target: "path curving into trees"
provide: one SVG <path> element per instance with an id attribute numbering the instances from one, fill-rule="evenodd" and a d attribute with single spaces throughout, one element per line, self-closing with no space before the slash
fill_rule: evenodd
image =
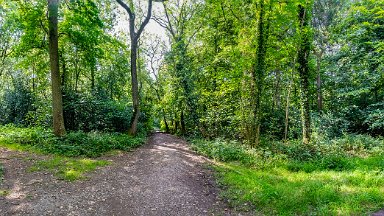
<path id="1" fill-rule="evenodd" d="M 112 165 L 101 169 L 91 174 L 87 180 L 75 182 L 67 182 L 59 180 L 47 173 L 37 172 L 27 172 L 32 160 L 39 160 L 38 156 L 14 152 L 3 149 L 0 152 L 1 159 L 6 169 L 4 186 L 10 189 L 9 195 L 0 199 L 0 215 L 132 215 L 229 215 L 234 214 L 227 210 L 224 203 L 218 199 L 217 190 L 209 170 L 205 168 L 206 159 L 193 153 L 188 147 L 186 142 L 171 135 L 160 133 L 156 133 L 149 138 L 147 144 L 133 152 L 105 157 L 104 159 L 112 161 Z"/>

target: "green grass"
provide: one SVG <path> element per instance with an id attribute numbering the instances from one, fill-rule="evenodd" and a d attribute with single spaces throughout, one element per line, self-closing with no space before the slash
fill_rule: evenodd
<path id="1" fill-rule="evenodd" d="M 214 159 L 219 162 L 215 166 L 219 182 L 223 187 L 222 195 L 229 200 L 230 204 L 236 208 L 252 210 L 255 214 L 266 215 L 365 215 L 384 208 L 384 164 L 383 141 L 379 139 L 362 138 L 368 140 L 363 144 L 359 138 L 354 139 L 345 137 L 338 140 L 315 144 L 311 146 L 304 146 L 293 143 L 284 144 L 280 143 L 271 144 L 269 148 L 265 146 L 257 149 L 250 149 L 238 143 L 219 140 L 213 141 L 193 140 L 192 145 L 193 149 L 202 154 Z"/>
<path id="2" fill-rule="evenodd" d="M 30 171 L 42 171 L 47 170 L 52 172 L 60 179 L 71 181 L 82 179 L 86 178 L 85 174 L 95 170 L 99 167 L 106 166 L 110 164 L 110 162 L 102 160 L 98 160 L 83 158 L 68 158 L 60 156 L 57 156 L 50 159 L 42 161 L 37 162 L 34 166 L 30 168 Z"/>
<path id="3" fill-rule="evenodd" d="M 4 190 L 0 190 L 0 197 L 2 196 L 6 196 L 10 193 L 8 191 Z"/>
<path id="4" fill-rule="evenodd" d="M 117 154 L 122 151 L 128 151 L 141 145 L 145 142 L 145 136 L 132 137 L 126 134 L 112 133 L 102 133 L 94 132 L 90 133 L 78 132 L 72 132 L 61 138 L 54 137 L 50 131 L 40 128 L 20 128 L 10 125 L 6 126 L 0 126 L 0 147 L 4 147 L 10 149 L 18 151 L 26 151 L 34 153 L 50 155 L 49 159 L 37 162 L 31 167 L 30 171 L 42 171 L 46 170 L 52 173 L 60 179 L 71 181 L 85 178 L 86 173 L 93 171 L 98 167 L 109 165 L 108 161 L 94 159 L 100 156 Z M 1 169 L 0 174 L 1 177 Z"/>

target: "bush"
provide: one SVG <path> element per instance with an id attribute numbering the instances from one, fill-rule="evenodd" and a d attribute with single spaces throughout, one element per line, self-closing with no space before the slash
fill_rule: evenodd
<path id="1" fill-rule="evenodd" d="M 75 131 L 81 130 L 86 132 L 93 131 L 125 132 L 128 131 L 132 115 L 132 107 L 125 104 L 116 102 L 112 100 L 94 95 L 87 96 L 74 93 L 66 93 L 63 97 L 65 126 L 68 130 Z"/>
<path id="2" fill-rule="evenodd" d="M 372 135 L 384 135 L 384 103 L 377 103 L 379 104 L 374 104 L 369 106 L 367 109 L 367 115 L 365 119 L 364 124 L 368 125 L 369 131 Z"/>
<path id="3" fill-rule="evenodd" d="M 244 158 L 248 157 L 248 156 L 244 148 L 237 143 L 233 142 L 227 142 L 223 140 L 219 139 L 213 141 L 197 140 L 193 140 L 192 143 L 192 149 L 196 150 L 197 152 L 213 159 L 225 162 L 241 160 Z"/>
<path id="4" fill-rule="evenodd" d="M 312 125 L 315 133 L 320 134 L 322 136 L 330 139 L 342 136 L 344 134 L 343 133 L 347 132 L 350 124 L 346 119 L 341 116 L 336 115 L 333 113 L 324 113 L 320 114 L 316 114 L 312 115 L 313 123 Z"/>
<path id="5" fill-rule="evenodd" d="M 15 82 L 14 85 L 14 89 L 6 91 L 1 99 L 0 108 L 0 124 L 11 124 L 9 123 L 20 125 L 26 125 L 26 116 L 30 111 L 34 110 L 33 104 L 35 99 L 32 93 L 23 82 Z"/>

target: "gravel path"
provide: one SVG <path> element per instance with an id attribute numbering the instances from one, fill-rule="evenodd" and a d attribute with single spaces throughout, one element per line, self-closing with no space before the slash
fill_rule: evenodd
<path id="1" fill-rule="evenodd" d="M 210 170 L 205 167 L 206 159 L 191 152 L 188 148 L 186 142 L 171 135 L 156 133 L 151 137 L 146 145 L 132 152 L 103 158 L 112 161 L 112 165 L 101 168 L 89 175 L 89 180 L 73 182 L 67 182 L 58 180 L 49 173 L 39 172 L 28 172 L 27 169 L 37 160 L 41 160 L 42 156 L 33 155 L 0 149 L 0 159 L 5 168 L 5 180 L 0 187 L 11 192 L 5 197 L 0 197 L 0 215 L 79 215 L 83 216 L 92 215 L 146 215 L 180 215 L 184 216 L 191 215 L 235 215 L 228 210 L 223 202 L 218 199 L 217 192 Z"/>

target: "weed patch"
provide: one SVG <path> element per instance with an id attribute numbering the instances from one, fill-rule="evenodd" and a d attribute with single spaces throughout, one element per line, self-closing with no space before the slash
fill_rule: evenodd
<path id="1" fill-rule="evenodd" d="M 84 158 L 71 158 L 56 156 L 54 158 L 42 161 L 37 162 L 34 166 L 30 168 L 30 171 L 40 171 L 47 170 L 53 172 L 55 176 L 56 176 L 60 179 L 70 181 L 79 180 L 85 178 L 85 173 L 93 171 L 98 167 L 106 166 L 110 164 L 108 161 L 100 160 L 96 160 Z"/>

